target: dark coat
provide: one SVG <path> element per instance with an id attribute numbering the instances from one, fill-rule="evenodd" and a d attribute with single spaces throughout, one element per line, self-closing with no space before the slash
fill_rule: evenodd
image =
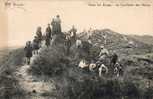
<path id="1" fill-rule="evenodd" d="M 61 32 L 61 24 L 54 21 L 51 22 L 52 27 L 52 31 L 53 35 L 56 34 L 62 33 Z"/>
<path id="2" fill-rule="evenodd" d="M 29 45 L 24 48 L 25 54 L 25 56 L 29 58 L 32 57 L 32 47 Z"/>
<path id="3" fill-rule="evenodd" d="M 40 42 L 42 39 L 42 32 L 41 31 L 37 31 L 36 34 Z"/>
<path id="4" fill-rule="evenodd" d="M 48 46 L 50 45 L 50 40 L 47 36 L 45 40 L 45 45 Z"/>
<path id="5" fill-rule="evenodd" d="M 116 63 L 118 59 L 118 55 L 115 53 L 114 53 L 111 60 L 111 63 L 115 64 Z"/>
<path id="6" fill-rule="evenodd" d="M 38 50 L 40 48 L 39 45 L 39 39 L 35 38 L 33 41 L 33 42 L 32 46 L 34 50 Z"/>
<path id="7" fill-rule="evenodd" d="M 52 32 L 50 27 L 47 27 L 46 30 L 46 36 L 50 36 L 48 37 L 51 38 L 51 34 Z"/>

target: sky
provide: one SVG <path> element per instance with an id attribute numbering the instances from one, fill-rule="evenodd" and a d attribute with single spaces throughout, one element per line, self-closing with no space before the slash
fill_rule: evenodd
<path id="1" fill-rule="evenodd" d="M 84 29 L 88 30 L 90 27 L 94 29 L 103 29 L 108 28 L 114 31 L 125 34 L 149 35 L 153 35 L 153 15 L 152 8 L 153 10 L 153 5 L 150 7 L 120 7 L 94 6 L 90 6 L 89 7 L 88 2 L 76 1 L 70 2 L 72 1 L 41 1 L 41 0 L 37 2 L 33 1 L 33 2 L 29 0 L 30 1 L 24 1 L 20 2 L 25 6 L 21 6 L 20 8 L 15 6 L 11 7 L 5 9 L 7 13 L 7 19 L 8 17 L 7 23 L 8 29 L 7 34 L 8 32 L 8 42 L 9 46 L 13 46 L 24 45 L 27 40 L 32 40 L 35 34 L 37 26 L 41 26 L 42 28 L 43 33 L 45 29 L 47 25 L 47 24 L 51 22 L 52 18 L 58 14 L 60 15 L 62 22 L 62 31 L 68 31 L 71 27 L 73 24 L 78 30 L 78 32 L 83 31 Z"/>

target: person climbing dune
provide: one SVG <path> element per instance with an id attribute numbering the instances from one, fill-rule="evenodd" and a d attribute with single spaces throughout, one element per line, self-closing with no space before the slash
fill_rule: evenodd
<path id="1" fill-rule="evenodd" d="M 46 29 L 46 36 L 51 39 L 52 35 L 52 31 L 50 25 L 49 23 Z"/>
<path id="2" fill-rule="evenodd" d="M 31 41 L 28 41 L 26 44 L 25 48 L 24 48 L 26 60 L 26 64 L 28 64 L 29 66 L 32 55 L 32 48 Z"/>
<path id="3" fill-rule="evenodd" d="M 34 56 L 36 53 L 38 56 L 38 51 L 40 47 L 39 42 L 39 40 L 37 36 L 34 36 L 34 39 L 32 43 L 33 52 Z"/>
<path id="4" fill-rule="evenodd" d="M 39 26 L 36 31 L 36 36 L 37 36 L 39 41 L 39 45 L 41 45 L 41 44 L 43 37 L 41 29 L 41 27 Z"/>
<path id="5" fill-rule="evenodd" d="M 45 36 L 45 44 L 48 48 L 50 45 L 50 37 L 49 36 Z"/>

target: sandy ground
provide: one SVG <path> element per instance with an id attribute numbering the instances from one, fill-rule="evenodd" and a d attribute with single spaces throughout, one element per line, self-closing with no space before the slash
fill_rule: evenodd
<path id="1" fill-rule="evenodd" d="M 43 78 L 39 77 L 41 78 L 38 78 L 28 73 L 28 69 L 30 68 L 30 65 L 26 65 L 19 67 L 15 73 L 16 76 L 22 89 L 24 89 L 26 93 L 28 93 L 32 95 L 31 99 L 56 99 L 54 98 L 49 97 L 51 96 L 47 97 L 42 95 L 43 94 L 48 93 L 52 94 L 50 93 L 53 92 L 54 89 L 56 89 L 53 82 L 52 81 L 52 80 L 45 81 L 41 79 Z M 34 55 L 32 58 L 33 61 L 36 57 L 37 59 L 37 55 Z M 44 49 L 40 49 L 40 54 L 41 52 L 41 51 L 45 49 L 45 47 L 42 47 Z M 44 44 L 42 45 L 44 46 Z"/>

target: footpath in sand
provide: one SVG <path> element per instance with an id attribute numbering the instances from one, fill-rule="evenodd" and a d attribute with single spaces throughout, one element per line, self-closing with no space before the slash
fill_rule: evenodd
<path id="1" fill-rule="evenodd" d="M 30 94 L 28 95 L 32 97 L 29 99 L 56 99 L 55 97 L 51 97 L 51 95 L 53 91 L 55 88 L 53 81 L 48 79 L 48 81 L 41 80 L 44 78 L 42 77 L 39 78 L 32 75 L 28 73 L 28 71 L 30 67 L 30 65 L 25 65 L 20 67 L 19 67 L 15 73 L 16 76 L 18 81 L 19 81 L 19 83 L 22 88 L 23 89 L 24 89 L 27 94 Z M 37 56 L 37 55 L 36 55 L 32 57 L 32 61 L 33 60 L 38 57 Z M 42 94 L 46 94 L 49 93 L 51 94 L 45 96 Z M 42 52 L 40 51 L 44 49 L 44 48 L 39 51 Z"/>

